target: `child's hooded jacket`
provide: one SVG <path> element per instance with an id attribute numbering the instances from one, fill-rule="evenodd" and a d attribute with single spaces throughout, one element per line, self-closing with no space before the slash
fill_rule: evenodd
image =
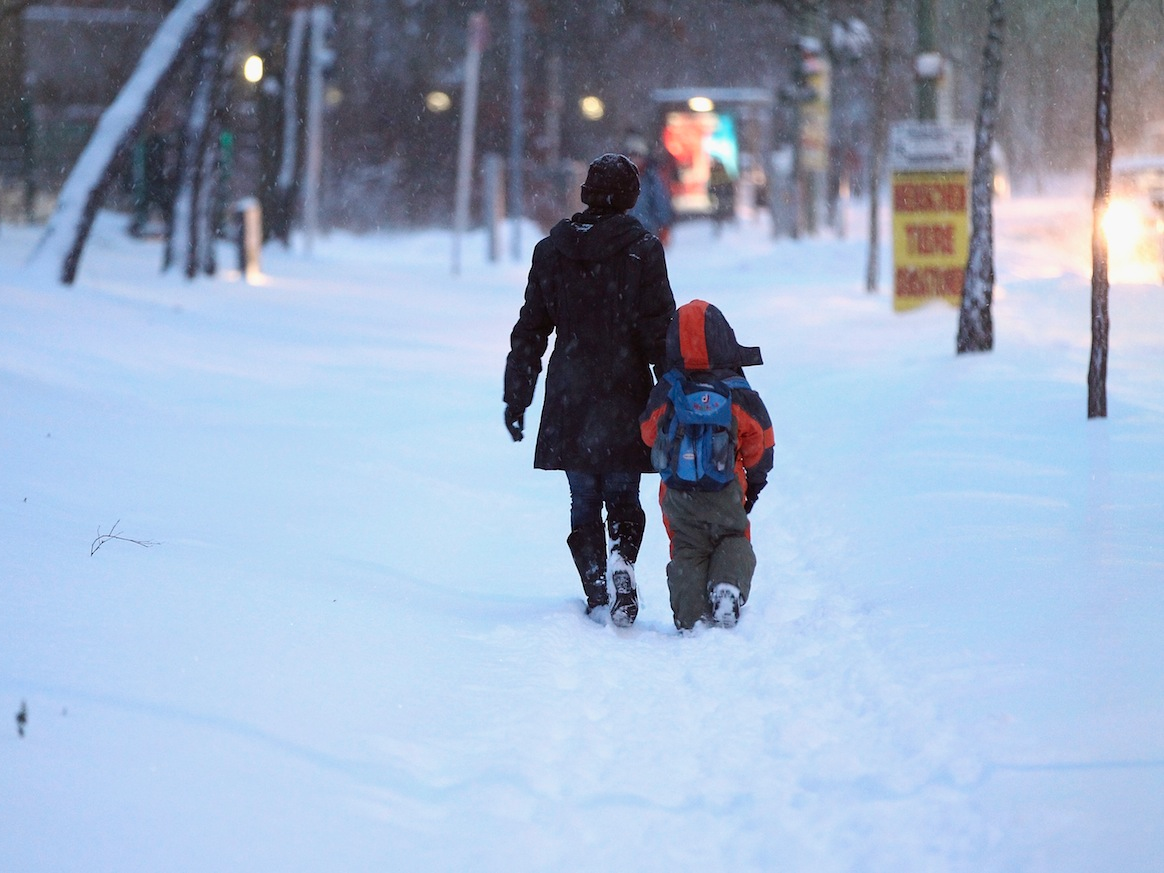
<path id="1" fill-rule="evenodd" d="M 742 367 L 762 365 L 760 348 L 740 345 L 731 326 L 717 307 L 703 300 L 694 300 L 678 308 L 668 330 L 666 342 L 666 368 L 680 370 L 693 380 L 711 382 L 743 375 Z M 766 484 L 767 476 L 773 465 L 774 432 L 768 412 L 758 394 L 750 388 L 732 388 L 732 414 L 737 427 L 737 447 L 736 472 L 741 489 L 749 508 Z M 669 397 L 670 383 L 663 379 L 653 389 L 640 419 L 640 430 L 643 442 L 648 446 L 653 446 L 660 431 L 665 430 L 669 415 L 673 414 Z"/>

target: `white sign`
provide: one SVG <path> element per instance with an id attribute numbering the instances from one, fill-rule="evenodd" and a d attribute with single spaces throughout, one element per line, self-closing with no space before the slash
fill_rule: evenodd
<path id="1" fill-rule="evenodd" d="M 916 121 L 902 121 L 894 124 L 891 129 L 889 147 L 889 164 L 892 172 L 938 172 L 965 171 L 971 169 L 973 161 L 974 141 L 973 126 L 966 123 L 950 124 Z"/>

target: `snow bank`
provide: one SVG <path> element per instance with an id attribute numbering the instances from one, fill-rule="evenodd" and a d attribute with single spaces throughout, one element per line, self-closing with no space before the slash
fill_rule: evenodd
<path id="1" fill-rule="evenodd" d="M 638 571 L 645 604 L 638 624 L 626 633 L 586 621 L 568 551 L 565 477 L 531 470 L 531 442 L 512 445 L 501 424 L 501 371 L 527 265 L 467 258 L 462 279 L 450 277 L 445 233 L 329 238 L 310 257 L 269 249 L 264 285 L 158 276 L 156 247 L 123 237 L 121 218 L 101 218 L 80 284 L 67 290 L 0 266 L 0 526 L 0 714 L 28 707 L 26 733 L 0 732 L 0 858 L 20 871 L 497 870 L 1077 871 L 1158 869 L 1164 789 L 1164 644 L 1158 631 L 1164 599 L 1164 292 L 1148 285 L 1113 288 L 1109 420 L 1087 422 L 1088 277 L 1079 269 L 1071 200 L 1001 203 L 995 352 L 955 357 L 956 311 L 940 307 L 894 316 L 885 296 L 864 294 L 861 240 L 771 241 L 761 227 L 680 226 L 668 254 L 677 299 L 712 299 L 768 363 L 749 375 L 776 419 L 777 467 L 752 517 L 759 565 L 753 596 L 737 629 L 675 636 L 665 593 L 666 544 L 649 480 L 642 489 L 650 523 Z M 33 237 L 5 227 L 0 264 L 18 263 Z M 130 541 L 91 543 L 115 522 Z"/>

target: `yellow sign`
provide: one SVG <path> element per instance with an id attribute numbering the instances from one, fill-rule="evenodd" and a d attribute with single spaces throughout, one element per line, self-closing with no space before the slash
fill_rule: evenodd
<path id="1" fill-rule="evenodd" d="M 961 302 L 963 278 L 968 259 L 970 231 L 968 209 L 969 174 L 964 171 L 944 172 L 895 172 L 892 178 L 893 200 L 894 278 L 894 309 L 900 311 L 912 309 L 937 298 L 958 307 Z"/>
<path id="2" fill-rule="evenodd" d="M 825 173 L 828 168 L 828 154 L 829 146 L 828 137 L 830 106 L 829 102 L 830 82 L 830 69 L 827 62 L 822 59 L 816 59 L 806 79 L 806 83 L 815 96 L 801 106 L 800 131 L 800 165 L 802 170 Z"/>

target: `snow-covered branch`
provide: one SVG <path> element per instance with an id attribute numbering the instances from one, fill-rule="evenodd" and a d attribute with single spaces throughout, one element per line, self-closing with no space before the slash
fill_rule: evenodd
<path id="1" fill-rule="evenodd" d="M 73 282 L 86 239 L 97 210 L 114 179 L 113 167 L 119 155 L 128 148 L 139 132 L 160 88 L 181 60 L 183 48 L 201 25 L 209 8 L 219 0 L 181 0 L 160 26 L 131 76 L 114 101 L 103 113 L 94 132 L 68 177 L 57 200 L 56 208 L 28 264 L 31 269 L 59 269 L 59 280 L 66 285 Z"/>

